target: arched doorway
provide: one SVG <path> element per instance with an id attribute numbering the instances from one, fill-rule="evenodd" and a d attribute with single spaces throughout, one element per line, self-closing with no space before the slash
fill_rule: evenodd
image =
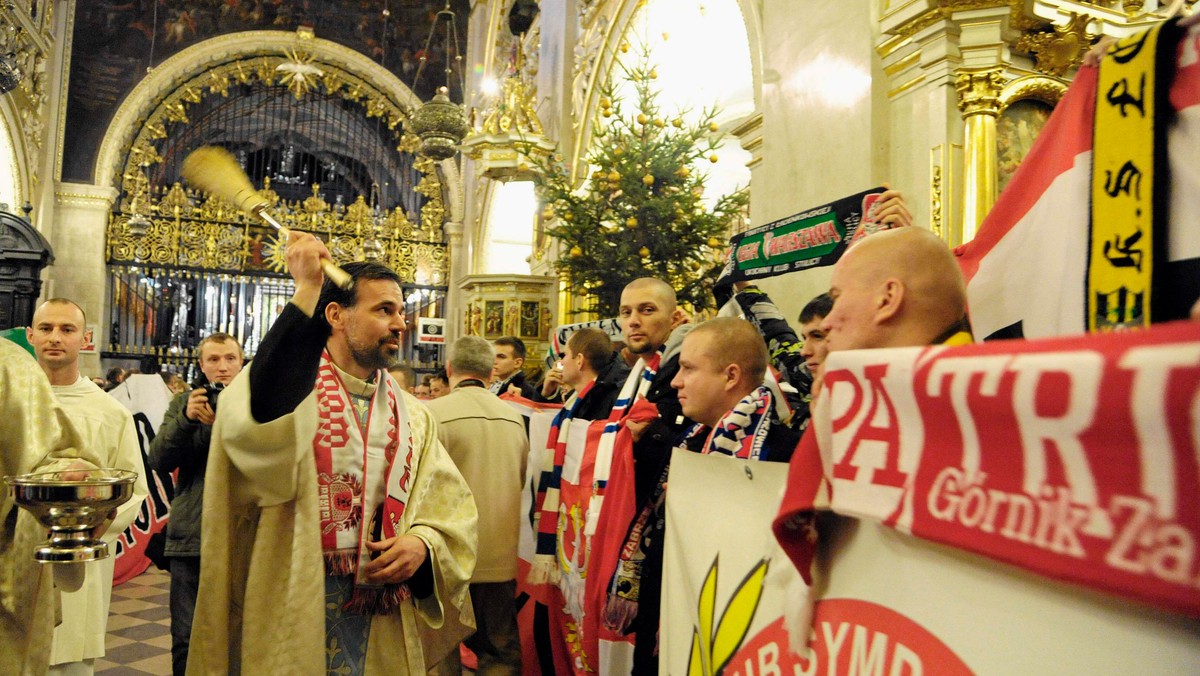
<path id="1" fill-rule="evenodd" d="M 224 51 L 214 58 L 177 60 L 164 94 L 132 97 L 114 119 L 114 126 L 140 108 L 144 115 L 128 134 L 112 128 L 101 149 L 97 178 L 114 169 L 119 193 L 107 227 L 106 252 L 109 265 L 110 329 L 104 356 L 186 366 L 194 363 L 194 346 L 205 335 L 218 330 L 238 337 L 251 355 L 268 326 L 292 293 L 277 236 L 262 224 L 222 202 L 190 191 L 180 180 L 180 165 L 190 151 L 202 145 L 221 145 L 234 154 L 254 185 L 264 191 L 278 220 L 289 228 L 311 232 L 326 239 L 337 261 L 376 259 L 393 267 L 404 280 L 410 318 L 442 315 L 450 259 L 442 227 L 447 211 L 443 166 L 415 155 L 416 140 L 405 128 L 417 98 L 394 78 L 355 65 L 344 49 L 292 34 L 268 32 L 233 53 Z M 418 364 L 438 358 L 411 343 L 404 356 Z M 114 140 L 123 136 L 122 150 L 114 152 Z"/>

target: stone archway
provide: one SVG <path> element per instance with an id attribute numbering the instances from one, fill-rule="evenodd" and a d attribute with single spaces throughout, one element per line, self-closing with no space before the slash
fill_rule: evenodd
<path id="1" fill-rule="evenodd" d="M 96 186 L 117 187 L 129 150 L 152 112 L 183 83 L 222 63 L 265 54 L 281 54 L 301 47 L 317 61 L 335 66 L 372 84 L 405 111 L 411 111 L 422 103 L 414 93 L 392 73 L 362 54 L 331 41 L 280 31 L 250 31 L 219 36 L 194 45 L 174 55 L 158 66 L 136 85 L 117 110 L 100 144 L 93 180 Z M 448 221 L 461 222 L 463 203 L 461 180 L 457 166 L 451 159 L 439 163 Z"/>
<path id="2" fill-rule="evenodd" d="M 282 56 L 299 48 L 322 64 L 328 64 L 381 92 L 392 107 L 406 115 L 422 103 L 396 76 L 362 54 L 331 41 L 283 31 L 254 31 L 219 36 L 189 47 L 161 63 L 131 90 L 104 131 L 92 177 L 93 183 L 60 183 L 56 192 L 56 204 L 53 214 L 53 241 L 69 243 L 60 249 L 54 277 L 55 294 L 71 297 L 79 302 L 91 316 L 108 317 L 111 311 L 106 260 L 106 235 L 113 206 L 123 187 L 122 175 L 128 163 L 130 151 L 153 115 L 183 85 L 222 64 L 269 55 Z M 441 194 L 439 220 L 443 222 L 450 248 L 458 247 L 456 232 L 461 232 L 463 201 L 460 173 L 453 159 L 438 163 L 436 172 Z M 97 344 L 110 344 L 108 322 L 98 324 Z M 450 271 L 449 280 L 461 274 Z M 96 369 L 98 365 L 85 364 L 85 368 Z"/>

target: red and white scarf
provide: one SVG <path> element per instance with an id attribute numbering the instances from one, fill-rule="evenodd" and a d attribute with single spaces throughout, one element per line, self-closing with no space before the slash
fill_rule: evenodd
<path id="1" fill-rule="evenodd" d="M 585 523 L 585 534 L 589 537 L 595 535 L 602 508 L 612 466 L 614 450 L 621 424 L 633 403 L 648 392 L 661 363 L 665 347 L 661 347 L 648 358 L 640 358 L 631 371 L 618 396 L 598 444 L 593 479 L 593 491 L 588 508 Z"/>
<path id="2" fill-rule="evenodd" d="M 546 461 L 542 468 L 538 484 L 534 515 L 536 540 L 535 556 L 531 566 L 529 581 L 534 584 L 549 582 L 557 583 L 559 578 L 557 562 L 557 539 L 562 471 L 565 463 L 568 434 L 576 410 L 595 384 L 595 379 L 574 393 L 552 421 L 547 440 Z"/>
<path id="3" fill-rule="evenodd" d="M 355 575 L 353 597 L 343 610 L 365 614 L 387 614 L 411 596 L 407 585 L 380 584 L 367 581 L 362 571 L 373 556 L 364 543 L 384 540 L 400 534 L 401 519 L 410 496 L 416 465 L 407 413 L 399 386 L 381 370 L 374 375 L 376 384 L 364 423 L 360 428 L 351 400 L 341 376 L 326 351 L 322 355 L 316 385 L 318 421 L 313 443 L 317 474 L 322 548 L 328 575 Z M 364 514 L 371 517 L 364 528 Z"/>

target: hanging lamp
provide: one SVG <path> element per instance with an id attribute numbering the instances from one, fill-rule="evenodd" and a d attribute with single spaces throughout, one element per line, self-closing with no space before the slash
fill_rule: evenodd
<path id="1" fill-rule="evenodd" d="M 445 84 L 439 87 L 431 100 L 420 107 L 411 118 L 410 128 L 420 139 L 419 154 L 437 161 L 448 159 L 455 156 L 459 149 L 459 145 L 468 132 L 469 127 L 463 108 L 450 100 L 449 95 L 451 79 L 455 66 L 459 65 L 460 91 L 466 91 L 461 75 L 462 56 L 459 50 L 456 23 L 456 16 L 447 0 L 445 8 L 436 15 L 416 72 L 413 84 L 414 91 L 427 61 L 438 25 L 444 21 L 446 28 L 445 49 Z"/>

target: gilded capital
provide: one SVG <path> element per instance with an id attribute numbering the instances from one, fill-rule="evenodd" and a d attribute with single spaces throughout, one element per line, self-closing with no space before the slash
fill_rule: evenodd
<path id="1" fill-rule="evenodd" d="M 964 117 L 980 114 L 997 116 L 1000 109 L 999 97 L 1005 82 L 1002 68 L 996 68 L 961 70 L 956 77 L 955 86 L 958 97 L 958 105 Z"/>

